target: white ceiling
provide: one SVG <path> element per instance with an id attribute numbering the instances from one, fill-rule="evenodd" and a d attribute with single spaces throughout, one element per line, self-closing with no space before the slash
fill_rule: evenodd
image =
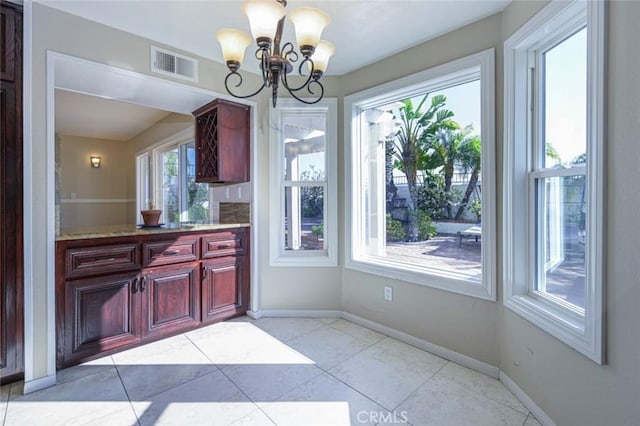
<path id="1" fill-rule="evenodd" d="M 319 1 L 289 0 L 287 11 L 302 5 L 317 7 L 330 14 L 332 21 L 322 36 L 336 45 L 336 53 L 329 64 L 328 75 L 342 75 L 438 36 L 503 10 L 512 0 L 331 0 Z M 147 0 L 77 0 L 73 1 L 35 0 L 52 7 L 178 48 L 223 63 L 220 48 L 214 37 L 217 30 L 224 27 L 237 28 L 249 32 L 248 21 L 240 10 L 241 0 L 195 0 L 169 1 Z M 286 25 L 284 40 L 295 41 L 291 25 Z M 245 58 L 246 63 L 252 56 L 248 48 Z M 247 65 L 249 70 L 258 68 Z"/>
<path id="2" fill-rule="evenodd" d="M 71 92 L 63 90 L 55 90 L 55 126 L 57 134 L 121 141 L 128 141 L 163 118 L 170 114 L 169 112 L 129 103 Z"/>

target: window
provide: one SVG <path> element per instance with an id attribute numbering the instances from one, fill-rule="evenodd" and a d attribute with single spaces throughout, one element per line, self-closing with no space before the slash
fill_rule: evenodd
<path id="1" fill-rule="evenodd" d="M 336 99 L 326 99 L 310 107 L 283 98 L 272 114 L 271 155 L 272 173 L 271 177 L 272 189 L 277 195 L 271 197 L 272 227 L 271 263 L 275 265 L 298 265 L 337 266 L 336 242 L 337 234 L 336 201 Z"/>
<path id="2" fill-rule="evenodd" d="M 195 144 L 192 139 L 193 129 L 187 130 L 155 146 L 149 151 L 138 155 L 138 203 L 140 208 L 148 208 L 149 203 L 153 203 L 154 207 L 162 210 L 161 221 L 165 223 L 208 223 L 210 219 L 210 193 L 208 183 L 195 183 Z"/>
<path id="3" fill-rule="evenodd" d="M 493 62 L 494 50 L 488 50 L 345 98 L 345 114 L 347 150 L 346 172 L 348 218 L 346 243 L 347 267 L 495 301 L 494 267 L 495 263 L 495 224 Z"/>
<path id="4" fill-rule="evenodd" d="M 603 206 L 602 185 L 603 173 L 604 37 L 604 2 L 552 2 L 505 42 L 505 121 L 504 264 L 505 306 L 516 312 L 597 362 L 602 363 L 602 282 Z"/>

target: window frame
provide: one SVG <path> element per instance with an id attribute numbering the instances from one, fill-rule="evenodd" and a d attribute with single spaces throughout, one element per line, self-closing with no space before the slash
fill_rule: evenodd
<path id="1" fill-rule="evenodd" d="M 337 98 L 324 98 L 314 105 L 306 105 L 289 98 L 279 99 L 277 107 L 270 109 L 270 181 L 269 187 L 272 194 L 269 198 L 270 216 L 270 266 L 307 266 L 330 267 L 338 266 L 337 169 Z M 282 171 L 284 170 L 284 149 L 282 127 L 282 119 L 285 114 L 298 113 L 305 115 L 312 115 L 323 114 L 326 118 L 325 147 L 325 179 L 320 185 L 316 182 L 285 181 Z M 284 190 L 286 186 L 300 188 L 304 186 L 322 186 L 324 190 L 324 250 L 285 250 L 284 246 L 285 224 L 285 210 Z"/>
<path id="2" fill-rule="evenodd" d="M 496 301 L 496 213 L 495 182 L 495 52 L 492 48 L 423 71 L 406 77 L 347 96 L 344 100 L 345 146 L 345 181 L 346 219 L 345 240 L 346 268 L 418 284 L 491 301 Z M 378 256 L 366 255 L 358 243 L 361 239 L 362 219 L 362 207 L 356 195 L 361 187 L 358 174 L 353 172 L 355 159 L 360 159 L 360 128 L 358 117 L 367 109 L 397 100 L 468 82 L 476 79 L 480 80 L 481 105 L 482 175 L 482 279 L 478 280 L 459 273 L 401 263 Z"/>
<path id="3" fill-rule="evenodd" d="M 603 306 L 604 300 L 604 249 L 606 245 L 604 230 L 604 149 L 606 97 L 605 92 L 605 57 L 606 9 L 605 2 L 559 1 L 554 0 L 506 40 L 504 46 L 504 126 L 503 247 L 504 265 L 503 276 L 504 306 L 521 316 L 599 364 L 605 363 L 603 330 L 604 326 Z M 530 68 L 530 58 L 535 50 L 566 38 L 581 25 L 587 26 L 587 164 L 561 171 L 561 175 L 579 175 L 584 171 L 587 203 L 585 262 L 585 309 L 535 290 L 536 265 L 534 243 L 536 221 L 533 188 L 535 179 L 549 174 L 545 169 L 535 168 L 540 164 L 533 157 L 541 152 L 532 145 L 537 143 L 534 132 L 539 131 L 540 111 L 537 104 L 532 103 L 539 94 L 531 95 L 532 74 Z M 522 226 L 522 217 L 526 218 L 527 226 Z"/>
<path id="4" fill-rule="evenodd" d="M 136 221 L 139 220 L 139 211 L 147 208 L 146 202 L 141 199 L 145 192 L 145 185 L 149 188 L 147 195 L 151 194 L 155 209 L 162 209 L 163 213 L 160 222 L 166 222 L 164 207 L 164 199 L 162 187 L 163 178 L 162 169 L 162 154 L 165 152 L 174 148 L 178 148 L 179 163 L 183 161 L 183 150 L 179 148 L 194 141 L 194 127 L 190 126 L 158 142 L 143 150 L 136 153 L 136 203 L 137 207 L 136 216 Z M 208 194 L 209 204 L 209 221 L 212 221 L 213 210 L 212 201 L 213 203 L 211 186 L 209 186 Z M 180 181 L 183 180 L 183 171 L 180 167 Z M 181 196 L 185 195 L 181 191 Z M 180 200 L 181 204 L 185 200 Z"/>

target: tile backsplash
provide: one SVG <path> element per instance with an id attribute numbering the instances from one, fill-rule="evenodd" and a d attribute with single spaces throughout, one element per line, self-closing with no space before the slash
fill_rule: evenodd
<path id="1" fill-rule="evenodd" d="M 250 203 L 246 202 L 219 202 L 219 223 L 250 223 L 251 219 L 250 208 Z"/>

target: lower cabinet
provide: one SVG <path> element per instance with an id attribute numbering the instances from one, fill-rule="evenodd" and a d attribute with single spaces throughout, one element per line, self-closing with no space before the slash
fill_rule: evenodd
<path id="1" fill-rule="evenodd" d="M 141 323 L 143 337 L 152 336 L 178 331 L 198 325 L 200 321 L 199 276 L 199 262 L 186 263 L 143 270 L 139 288 L 141 299 L 141 307 L 140 312 L 144 313 Z"/>
<path id="2" fill-rule="evenodd" d="M 245 256 L 230 256 L 207 260 L 202 262 L 202 322 L 208 322 L 246 312 L 248 308 L 249 281 L 247 277 L 247 270 L 248 264 Z"/>
<path id="3" fill-rule="evenodd" d="M 137 273 L 119 274 L 65 282 L 64 301 L 64 310 L 68 314 L 64 316 L 64 342 L 62 346 L 62 355 L 65 365 L 99 353 L 137 342 L 141 339 L 138 325 L 139 319 L 139 301 L 136 294 L 139 277 Z"/>
<path id="4" fill-rule="evenodd" d="M 246 313 L 249 305 L 249 257 L 247 251 L 248 238 L 245 227 L 232 230 L 199 234 L 170 234 L 105 238 L 97 242 L 90 240 L 59 241 L 56 246 L 57 367 L 62 368 L 94 358 L 105 352 L 110 352 L 192 329 L 202 324 L 222 320 Z M 146 256 L 144 251 L 151 247 L 155 252 L 149 251 L 154 256 Z M 201 245 L 207 249 L 203 251 L 207 257 L 201 256 Z"/>

